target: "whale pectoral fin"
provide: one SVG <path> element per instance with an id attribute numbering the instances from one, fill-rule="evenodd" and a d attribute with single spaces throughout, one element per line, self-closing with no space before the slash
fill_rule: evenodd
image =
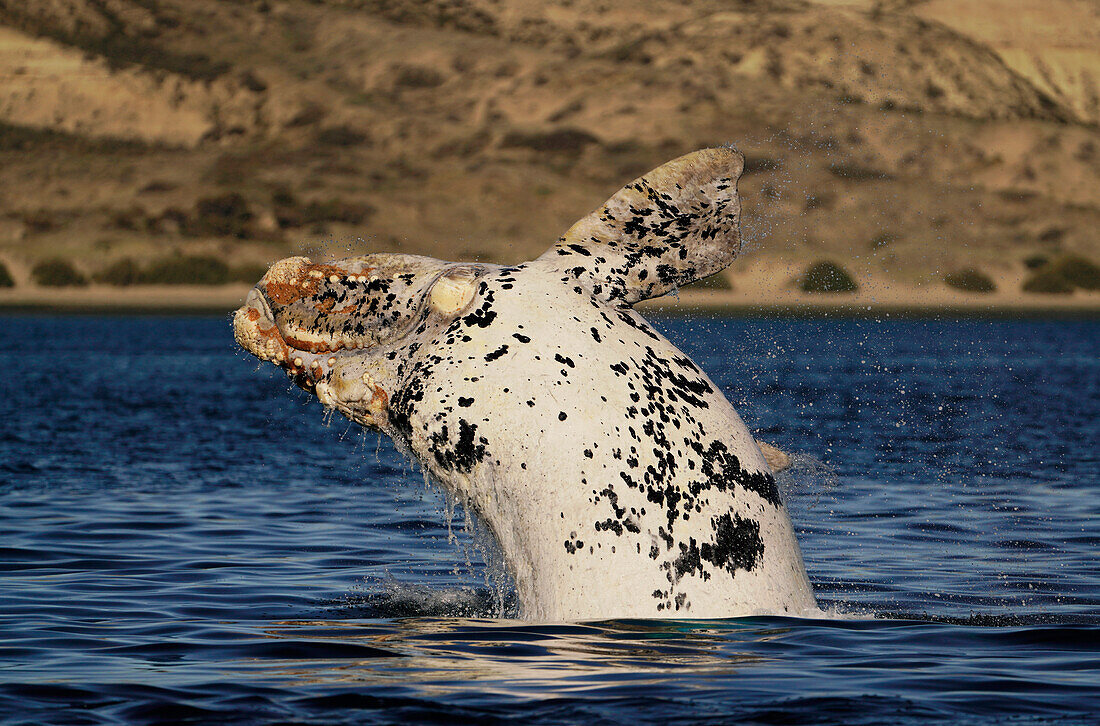
<path id="1" fill-rule="evenodd" d="M 740 250 L 740 200 L 735 186 L 743 168 L 743 156 L 734 149 L 724 147 L 696 151 L 669 162 L 625 186 L 596 211 L 575 223 L 556 244 L 535 261 L 587 287 L 596 297 L 626 305 L 661 295 L 726 268 Z"/>
<path id="2" fill-rule="evenodd" d="M 761 440 L 756 440 L 757 445 L 774 474 L 777 474 L 791 466 L 792 462 L 791 456 L 785 452 Z"/>

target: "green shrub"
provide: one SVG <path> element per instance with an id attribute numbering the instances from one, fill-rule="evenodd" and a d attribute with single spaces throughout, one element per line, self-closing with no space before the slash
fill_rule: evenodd
<path id="1" fill-rule="evenodd" d="M 161 260 L 152 264 L 141 276 L 141 281 L 147 284 L 188 285 L 221 285 L 231 281 L 230 270 L 226 263 L 216 258 L 208 256 L 180 256 Z"/>
<path id="2" fill-rule="evenodd" d="M 571 154 L 579 154 L 587 145 L 600 142 L 595 136 L 579 129 L 564 128 L 541 132 L 508 131 L 501 141 L 501 146 L 505 148 L 525 148 L 540 152 L 557 152 Z"/>
<path id="3" fill-rule="evenodd" d="M 852 292 L 858 289 L 858 285 L 846 270 L 836 263 L 829 261 L 820 261 L 809 267 L 800 280 L 800 289 L 806 292 L 825 293 Z"/>
<path id="4" fill-rule="evenodd" d="M 348 147 L 357 146 L 363 144 L 367 141 L 367 135 L 360 131 L 346 126 L 333 126 L 324 128 L 318 131 L 315 136 L 316 142 L 324 146 L 343 147 Z"/>
<path id="5" fill-rule="evenodd" d="M 393 83 L 396 88 L 411 88 L 416 89 L 435 88 L 443 84 L 446 80 L 442 74 L 434 69 L 428 67 L 408 65 L 401 65 L 394 70 L 394 78 Z"/>
<path id="6" fill-rule="evenodd" d="M 41 209 L 22 212 L 20 218 L 29 231 L 33 233 L 42 233 L 54 231 L 60 229 L 62 225 L 57 217 L 46 210 Z"/>
<path id="7" fill-rule="evenodd" d="M 246 264 L 231 268 L 230 277 L 233 282 L 242 282 L 250 284 L 256 284 L 268 270 L 268 266 L 260 264 Z"/>
<path id="8" fill-rule="evenodd" d="M 194 218 L 186 222 L 185 231 L 195 236 L 209 235 L 247 238 L 249 230 L 249 224 L 253 216 L 244 197 L 236 192 L 223 195 L 199 199 L 196 204 Z"/>
<path id="9" fill-rule="evenodd" d="M 713 290 L 732 290 L 733 286 L 728 276 L 722 272 L 718 272 L 707 277 L 696 280 L 683 287 L 682 289 L 691 289 L 696 290 L 700 289 Z"/>
<path id="10" fill-rule="evenodd" d="M 326 117 L 327 113 L 323 107 L 311 102 L 306 102 L 298 113 L 289 121 L 288 126 L 293 127 L 297 127 L 313 125 L 318 123 Z"/>
<path id="11" fill-rule="evenodd" d="M 890 180 L 894 178 L 890 173 L 881 170 L 854 164 L 833 163 L 829 165 L 828 171 L 838 178 L 854 181 L 883 180 Z"/>
<path id="12" fill-rule="evenodd" d="M 743 175 L 750 175 L 755 173 L 776 171 L 782 167 L 782 160 L 763 156 L 746 155 L 744 163 Z"/>
<path id="13" fill-rule="evenodd" d="M 0 287 L 13 287 L 15 284 L 14 280 L 5 264 L 0 260 Z"/>
<path id="14" fill-rule="evenodd" d="M 808 211 L 821 208 L 828 209 L 832 207 L 835 200 L 835 196 L 827 191 L 815 191 L 806 196 L 804 204 L 804 209 Z"/>
<path id="15" fill-rule="evenodd" d="M 302 217 L 301 206 L 298 200 L 290 190 L 285 187 L 278 187 L 273 191 L 271 196 L 273 211 L 277 223 L 280 228 L 298 227 L 302 226 Z"/>
<path id="16" fill-rule="evenodd" d="M 1090 260 L 1080 255 L 1067 255 L 1051 263 L 1051 269 L 1062 277 L 1072 286 L 1086 290 L 1095 290 L 1100 289 L 1100 268 Z"/>
<path id="17" fill-rule="evenodd" d="M 87 278 L 73 266 L 69 261 L 62 258 L 52 258 L 38 263 L 31 270 L 32 276 L 38 285 L 55 287 L 76 286 L 87 286 Z"/>
<path id="18" fill-rule="evenodd" d="M 968 268 L 963 270 L 945 275 L 944 281 L 947 286 L 967 292 L 982 293 L 989 293 L 996 290 L 996 285 L 987 275 L 973 268 Z"/>
<path id="19" fill-rule="evenodd" d="M 1072 294 L 1073 286 L 1061 275 L 1050 267 L 1046 267 L 1037 271 L 1023 283 L 1022 288 L 1025 292 L 1048 294 Z"/>
<path id="20" fill-rule="evenodd" d="M 327 221 L 354 224 L 362 223 L 374 210 L 370 205 L 333 199 L 321 202 L 317 201 L 310 202 L 301 211 L 303 222 L 308 224 Z"/>
<path id="21" fill-rule="evenodd" d="M 141 271 L 133 260 L 129 258 L 122 258 L 106 268 L 93 275 L 93 279 L 97 282 L 117 286 L 127 286 L 141 283 Z"/>
<path id="22" fill-rule="evenodd" d="M 1039 233 L 1038 237 L 1039 241 L 1047 243 L 1055 243 L 1059 242 L 1064 238 L 1066 231 L 1065 229 L 1056 227 L 1050 227 Z"/>
<path id="23" fill-rule="evenodd" d="M 375 210 L 370 204 L 336 199 L 321 201 L 311 201 L 303 206 L 297 198 L 286 188 L 278 188 L 272 194 L 273 213 L 280 228 L 300 227 L 305 225 L 326 222 L 341 222 L 349 224 L 359 224 L 365 221 Z"/>
<path id="24" fill-rule="evenodd" d="M 113 210 L 109 215 L 109 222 L 112 227 L 116 229 L 131 231 L 142 231 L 148 228 L 149 224 L 146 216 L 143 210 L 136 206 L 123 210 Z"/>
<path id="25" fill-rule="evenodd" d="M 884 232 L 877 235 L 871 240 L 871 249 L 878 249 L 886 246 L 897 240 L 897 237 L 891 233 Z"/>

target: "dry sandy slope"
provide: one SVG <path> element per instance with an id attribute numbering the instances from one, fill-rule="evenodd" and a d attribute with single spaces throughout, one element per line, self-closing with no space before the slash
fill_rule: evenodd
<path id="1" fill-rule="evenodd" d="M 997 37 L 960 33 L 983 16 L 947 13 L 944 4 L 694 0 L 529 2 L 525 0 L 348 0 L 233 3 L 210 0 L 29 0 L 0 7 L 0 64 L 13 71 L 0 86 L 0 118 L 18 126 L 0 126 L 0 254 L 23 287 L 34 262 L 60 253 L 90 274 L 125 256 L 145 263 L 178 254 L 208 254 L 239 264 L 258 263 L 300 252 L 323 257 L 375 249 L 507 262 L 528 260 L 630 178 L 674 156 L 708 145 L 735 142 L 750 158 L 744 179 L 745 229 L 759 264 L 798 271 L 817 258 L 835 258 L 863 279 L 881 279 L 900 286 L 938 286 L 944 273 L 973 265 L 1016 286 L 1024 257 L 1078 252 L 1100 257 L 1100 131 L 1078 120 L 1080 103 L 1012 66 Z M 239 194 L 247 211 L 237 220 L 202 219 L 202 201 Z M 1079 46 L 1091 31 L 1088 17 L 1068 11 Z M 1032 49 L 1062 42 L 1036 25 Z"/>
<path id="2" fill-rule="evenodd" d="M 1077 120 L 1092 124 L 1100 123 L 1100 5 L 1092 0 L 1017 0 L 1008 4 L 1000 0 L 931 0 L 914 6 L 914 12 L 920 17 L 939 22 L 986 45 L 1001 57 L 1009 67 L 1074 114 Z"/>

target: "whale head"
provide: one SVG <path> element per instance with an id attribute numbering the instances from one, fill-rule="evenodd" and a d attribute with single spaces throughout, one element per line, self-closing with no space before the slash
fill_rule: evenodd
<path id="1" fill-rule="evenodd" d="M 488 266 L 445 262 L 421 256 L 398 254 L 372 254 L 329 263 L 316 263 L 306 257 L 291 257 L 274 263 L 232 317 L 236 342 L 250 353 L 285 370 L 298 386 L 316 395 L 324 405 L 335 408 L 355 421 L 373 428 L 384 428 L 388 394 L 379 384 L 380 374 L 372 364 L 384 352 L 400 348 L 407 339 L 462 310 L 473 299 L 475 278 Z"/>

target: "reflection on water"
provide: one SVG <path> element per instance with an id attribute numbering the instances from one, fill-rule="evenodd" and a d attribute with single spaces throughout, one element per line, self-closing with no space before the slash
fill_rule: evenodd
<path id="1" fill-rule="evenodd" d="M 337 419 L 323 424 L 319 407 L 235 351 L 224 319 L 24 318 L 0 320 L 0 360 L 10 372 L 0 404 L 0 669 L 0 723 L 265 722 L 363 723 L 402 721 L 526 719 L 555 723 L 733 721 L 867 723 L 926 721 L 1089 723 L 1098 708 L 1100 617 L 1100 453 L 1100 324 L 1091 322 L 666 320 L 660 324 L 714 377 L 761 438 L 801 454 L 783 482 L 815 588 L 832 619 L 753 618 L 719 621 L 614 621 L 574 624 L 527 623 L 498 617 L 515 611 L 515 598 L 498 570 L 482 561 L 492 549 L 390 446 Z"/>
<path id="2" fill-rule="evenodd" d="M 324 665 L 316 663 L 274 667 L 265 674 L 285 683 L 319 684 L 356 683 L 374 685 L 398 682 L 425 695 L 462 693 L 474 681 L 482 693 L 497 693 L 511 697 L 543 698 L 571 692 L 602 688 L 610 684 L 657 685 L 679 669 L 691 669 L 693 677 L 732 676 L 744 666 L 762 662 L 765 656 L 737 650 L 739 645 L 772 639 L 788 627 L 750 628 L 737 622 L 708 624 L 697 621 L 611 621 L 601 624 L 532 624 L 521 622 L 407 618 L 393 621 L 384 629 L 343 621 L 303 621 L 276 623 L 264 632 L 276 638 L 307 639 L 316 643 L 357 643 L 403 657 L 398 660 L 362 660 Z"/>

